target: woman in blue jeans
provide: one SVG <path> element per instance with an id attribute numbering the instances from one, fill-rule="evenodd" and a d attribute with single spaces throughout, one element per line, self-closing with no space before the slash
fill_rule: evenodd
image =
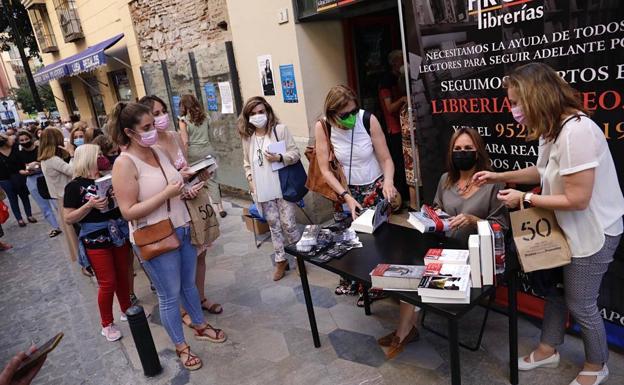
<path id="1" fill-rule="evenodd" d="M 55 215 L 56 208 L 53 200 L 45 199 L 39 194 L 37 183 L 37 179 L 43 176 L 41 171 L 40 164 L 37 160 L 38 154 L 38 147 L 32 134 L 25 130 L 18 132 L 18 141 L 21 148 L 18 154 L 21 168 L 20 173 L 26 177 L 26 184 L 29 192 L 39 207 L 45 218 L 52 228 L 49 234 L 50 239 L 62 233 Z"/>
<path id="2" fill-rule="evenodd" d="M 21 199 L 29 223 L 36 223 L 37 221 L 32 215 L 30 202 L 28 196 L 28 190 L 26 186 L 26 178 L 20 174 L 20 160 L 18 156 L 19 151 L 18 146 L 13 137 L 10 137 L 4 134 L 0 134 L 0 186 L 5 191 L 10 203 L 11 210 L 20 227 L 25 227 L 26 225 L 22 218 L 19 203 Z"/>
<path id="3" fill-rule="evenodd" d="M 164 327 L 175 345 L 177 354 L 185 368 L 189 370 L 198 370 L 202 365 L 202 361 L 192 352 L 184 337 L 179 309 L 180 302 L 187 311 L 191 318 L 196 339 L 220 343 L 226 341 L 226 335 L 222 330 L 214 328 L 206 322 L 202 311 L 199 293 L 195 284 L 197 253 L 195 247 L 191 245 L 190 226 L 190 217 L 183 200 L 196 197 L 204 183 L 200 183 L 183 192 L 184 178 L 191 177 L 186 168 L 179 171 L 175 168 L 172 161 L 166 153 L 155 147 L 158 138 L 150 108 L 144 105 L 135 103 L 117 103 L 109 119 L 108 127 L 113 140 L 121 147 L 126 148 L 117 159 L 113 167 L 113 186 L 122 216 L 130 222 L 131 241 L 134 242 L 132 232 L 139 228 L 167 220 L 171 221 L 180 244 L 178 248 L 147 260 L 142 257 L 140 251 L 136 248 L 146 270 L 157 290 L 161 319 Z"/>

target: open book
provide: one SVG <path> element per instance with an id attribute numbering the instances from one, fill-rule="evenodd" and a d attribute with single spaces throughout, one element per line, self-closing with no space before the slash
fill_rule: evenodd
<path id="1" fill-rule="evenodd" d="M 216 160 L 210 155 L 207 156 L 207 157 L 189 166 L 189 171 L 193 173 L 194 174 L 196 174 L 205 169 L 212 171 L 216 170 L 217 166 Z"/>
<path id="2" fill-rule="evenodd" d="M 389 203 L 386 199 L 382 199 L 377 205 L 374 210 L 371 208 L 365 211 L 356 219 L 352 222 L 351 227 L 354 231 L 371 234 L 374 233 L 383 223 L 388 222 L 391 210 L 391 207 Z"/>
<path id="3" fill-rule="evenodd" d="M 422 233 L 431 232 L 444 232 L 450 230 L 449 220 L 450 216 L 442 210 L 438 209 L 437 210 L 427 205 L 423 205 L 420 212 L 412 212 L 409 214 L 408 223 Z"/>

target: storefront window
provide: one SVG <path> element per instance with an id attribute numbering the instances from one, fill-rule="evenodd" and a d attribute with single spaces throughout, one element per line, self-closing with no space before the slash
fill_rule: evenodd
<path id="1" fill-rule="evenodd" d="M 78 116 L 80 115 L 75 99 L 73 91 L 71 84 L 67 83 L 62 83 L 61 86 L 64 100 L 69 114 L 77 115 Z"/>
<path id="2" fill-rule="evenodd" d="M 36 4 L 28 9 L 33 29 L 35 34 L 41 51 L 45 53 L 55 52 L 59 50 L 54 36 L 45 4 Z"/>
<path id="3" fill-rule="evenodd" d="M 80 21 L 75 3 L 75 0 L 54 0 L 54 4 L 61 29 L 66 43 L 75 41 L 84 37 Z"/>
<path id="4" fill-rule="evenodd" d="M 125 70 L 114 71 L 110 74 L 116 95 L 118 101 L 122 102 L 129 102 L 133 101 L 133 96 L 129 78 Z"/>
<path id="5" fill-rule="evenodd" d="M 102 127 L 107 121 L 107 116 L 102 95 L 99 90 L 98 82 L 96 78 L 91 76 L 83 78 L 87 84 L 85 84 L 89 96 L 92 109 L 96 117 L 98 127 Z"/>

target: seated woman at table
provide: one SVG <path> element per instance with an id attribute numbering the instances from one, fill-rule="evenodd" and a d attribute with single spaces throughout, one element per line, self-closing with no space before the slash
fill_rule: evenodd
<path id="1" fill-rule="evenodd" d="M 504 186 L 500 184 L 493 184 L 478 186 L 472 182 L 473 175 L 479 171 L 490 170 L 490 159 L 486 151 L 483 140 L 474 129 L 462 128 L 455 132 L 451 138 L 447 158 L 447 166 L 448 172 L 441 176 L 433 204 L 452 216 L 450 222 L 451 230 L 445 235 L 461 242 L 467 248 L 468 235 L 477 233 L 477 221 L 485 219 L 491 222 L 499 223 L 503 229 L 508 229 L 508 220 L 507 209 L 497 200 L 497 193 Z M 406 344 L 417 340 L 419 336 L 417 325 L 419 321 L 419 309 L 409 303 L 401 302 L 399 321 L 397 330 L 379 339 L 379 344 L 390 348 L 387 354 L 388 358 L 393 358 L 404 350 Z"/>
<path id="2" fill-rule="evenodd" d="M 331 88 L 326 97 L 324 108 L 325 117 L 316 123 L 315 130 L 317 162 L 325 180 L 340 197 L 344 199 L 354 220 L 358 215 L 356 209 L 375 207 L 382 198 L 393 200 L 397 194 L 393 179 L 394 175 L 394 165 L 380 123 L 374 115 L 370 115 L 370 131 L 365 127 L 364 118 L 365 111 L 359 108 L 357 99 L 354 92 L 346 86 L 339 85 Z M 343 186 L 330 170 L 329 160 L 330 148 L 330 140 L 337 160 L 342 166 L 348 187 Z M 344 278 L 336 289 L 336 294 L 355 294 L 355 285 Z M 377 293 L 372 292 L 371 299 L 379 299 Z M 363 300 L 359 299 L 357 304 L 363 306 Z"/>

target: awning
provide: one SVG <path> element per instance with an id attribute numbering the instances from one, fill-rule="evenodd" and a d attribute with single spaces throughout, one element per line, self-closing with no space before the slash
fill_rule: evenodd
<path id="1" fill-rule="evenodd" d="M 89 47 L 81 52 L 58 61 L 42 68 L 34 76 L 35 84 L 43 84 L 55 79 L 61 78 L 67 76 L 73 76 L 81 73 L 90 71 L 98 67 L 106 64 L 106 56 L 103 52 L 115 44 L 124 37 L 123 33 Z"/>

